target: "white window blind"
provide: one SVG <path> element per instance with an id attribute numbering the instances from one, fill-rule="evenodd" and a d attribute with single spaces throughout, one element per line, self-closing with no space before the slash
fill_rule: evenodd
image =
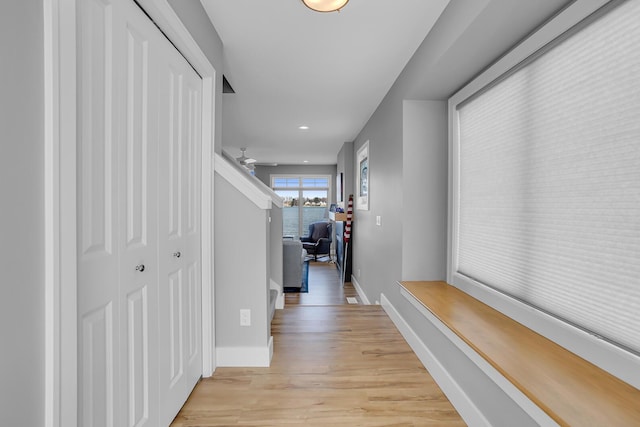
<path id="1" fill-rule="evenodd" d="M 640 64 L 640 1 L 632 0 L 621 4 L 458 108 L 457 187 L 453 191 L 457 214 L 454 241 L 456 272 L 507 294 L 640 354 Z"/>

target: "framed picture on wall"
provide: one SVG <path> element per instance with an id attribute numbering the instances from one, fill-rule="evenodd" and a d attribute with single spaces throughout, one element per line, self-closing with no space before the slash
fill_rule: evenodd
<path id="1" fill-rule="evenodd" d="M 361 210 L 369 210 L 369 198 L 370 190 L 369 186 L 370 180 L 369 144 L 368 139 L 357 151 L 356 160 L 357 181 L 356 194 L 357 192 L 356 203 L 356 209 Z"/>

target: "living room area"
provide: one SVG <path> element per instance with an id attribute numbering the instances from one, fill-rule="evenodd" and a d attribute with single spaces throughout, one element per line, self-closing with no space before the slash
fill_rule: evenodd
<path id="1" fill-rule="evenodd" d="M 349 195 L 353 194 L 352 143 L 345 143 L 336 158 L 336 165 L 256 165 L 250 173 L 282 199 L 283 283 L 285 303 L 318 304 L 345 304 L 349 296 L 351 303 L 360 300 L 352 283 L 350 257 L 345 255 L 344 229 L 346 224 L 344 215 L 336 219 L 336 211 L 343 212 L 347 210 Z"/>

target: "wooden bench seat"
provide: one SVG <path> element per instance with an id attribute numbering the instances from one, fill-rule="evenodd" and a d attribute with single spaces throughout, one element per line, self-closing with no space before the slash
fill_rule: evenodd
<path id="1" fill-rule="evenodd" d="M 576 426 L 640 426 L 640 391 L 535 332 L 458 289 L 443 282 L 406 281 L 399 282 L 402 288 L 459 337 L 559 425 Z"/>

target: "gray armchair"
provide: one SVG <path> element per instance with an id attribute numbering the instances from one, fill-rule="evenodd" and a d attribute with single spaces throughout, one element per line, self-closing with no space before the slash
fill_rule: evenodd
<path id="1" fill-rule="evenodd" d="M 316 222 L 309 225 L 309 235 L 301 238 L 304 248 L 309 254 L 314 256 L 314 260 L 317 260 L 318 255 L 329 255 L 332 239 L 332 222 L 321 221 L 323 222 Z"/>

